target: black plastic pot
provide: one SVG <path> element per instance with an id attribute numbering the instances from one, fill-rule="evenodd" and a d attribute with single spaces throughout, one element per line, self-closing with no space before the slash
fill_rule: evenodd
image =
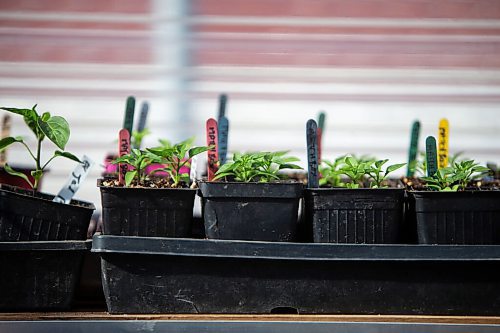
<path id="1" fill-rule="evenodd" d="M 306 209 L 306 216 L 312 225 L 314 242 L 325 243 L 393 244 L 402 242 L 402 230 L 404 199 L 404 189 L 355 189 L 333 188 L 320 188 L 318 189 L 306 189 L 305 193 Z"/>
<path id="2" fill-rule="evenodd" d="M 0 265 L 2 269 L 0 276 L 0 311 L 47 311 L 70 310 L 77 284 L 79 280 L 82 260 L 84 255 L 91 248 L 91 241 L 57 241 L 43 242 L 29 241 L 27 242 L 0 242 Z"/>
<path id="3" fill-rule="evenodd" d="M 170 237 L 190 237 L 192 224 L 194 200 L 196 193 L 196 189 L 147 188 L 104 187 L 98 182 L 101 191 L 103 230 L 104 234 L 127 236 Z"/>
<path id="4" fill-rule="evenodd" d="M 473 191 L 451 192 L 421 191 L 408 192 L 416 219 L 418 238 L 418 242 L 422 244 L 500 244 L 500 191 Z"/>
<path id="5" fill-rule="evenodd" d="M 199 182 L 200 189 L 199 193 L 202 199 L 202 213 L 204 220 L 206 236 L 210 239 L 228 239 L 274 241 L 294 241 L 297 237 L 299 203 L 303 190 L 303 184 L 295 182 L 265 183 L 212 182 Z"/>
<path id="6" fill-rule="evenodd" d="M 102 257 L 103 285 L 109 313 L 320 313 L 343 314 L 408 314 L 461 315 L 500 315 L 500 272 L 497 268 L 500 260 L 500 246 L 361 245 L 347 244 L 317 244 L 152 238 L 106 236 L 94 236 L 92 250 Z"/>
<path id="7" fill-rule="evenodd" d="M 85 240 L 87 235 L 87 231 L 92 214 L 95 208 L 93 204 L 84 201 L 72 200 L 70 204 L 64 204 L 51 201 L 54 196 L 39 192 L 34 194 L 31 190 L 27 190 L 2 184 L 0 188 L 0 241 L 24 241 L 77 240 Z"/>

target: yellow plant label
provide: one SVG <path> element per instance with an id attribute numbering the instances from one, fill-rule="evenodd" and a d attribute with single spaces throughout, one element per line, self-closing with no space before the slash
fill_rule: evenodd
<path id="1" fill-rule="evenodd" d="M 448 166 L 449 148 L 449 124 L 448 119 L 444 118 L 439 121 L 438 145 L 438 169 L 444 168 Z"/>

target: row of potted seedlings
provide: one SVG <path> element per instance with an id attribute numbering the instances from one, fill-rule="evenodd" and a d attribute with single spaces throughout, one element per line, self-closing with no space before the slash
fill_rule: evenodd
<path id="1" fill-rule="evenodd" d="M 421 180 L 427 191 L 414 191 L 417 180 L 405 177 L 406 185 L 387 178 L 404 164 L 387 165 L 387 161 L 346 156 L 332 162 L 320 161 L 322 129 L 312 120 L 307 123 L 308 178 L 306 190 L 302 181 L 287 179 L 284 171 L 300 169 L 296 158 L 287 156 L 285 152 L 236 153 L 226 162 L 228 121 L 224 114 L 207 122 L 207 147 L 192 147 L 190 139 L 174 145 L 163 140 L 157 147 L 142 149 L 130 145 L 133 111 L 129 98 L 124 128 L 119 135 L 119 156 L 111 162 L 118 166 L 116 176 L 97 181 L 102 195 L 103 235 L 94 237 L 92 248 L 102 259 L 102 279 L 108 310 L 113 313 L 177 313 L 204 312 L 267 313 L 271 312 L 348 313 L 494 314 L 499 303 L 496 273 L 478 282 L 473 277 L 444 277 L 447 272 L 462 271 L 470 265 L 486 273 L 500 256 L 497 246 L 475 247 L 472 252 L 466 247 L 421 247 L 413 245 L 376 246 L 347 244 L 400 244 L 406 241 L 403 231 L 414 223 L 419 225 L 418 239 L 423 244 L 454 243 L 498 244 L 498 191 L 473 190 L 472 198 L 484 198 L 491 193 L 494 198 L 471 204 L 466 189 L 472 176 L 487 170 L 469 160 L 437 168 L 436 142 L 427 139 L 426 167 L 429 176 Z M 44 114 L 34 123 L 27 123 L 40 141 L 46 137 L 64 149 L 48 128 L 61 135 L 61 120 Z M 201 198 L 206 237 L 213 240 L 190 239 L 194 198 L 197 192 Z M 199 180 L 195 172 L 185 173 L 196 156 L 204 152 L 208 154 L 207 179 Z M 446 204 L 435 202 L 440 194 L 457 196 L 457 203 L 445 214 Z M 28 118 L 37 114 L 33 110 L 5 109 Z M 443 296 L 456 292 L 457 288 L 466 290 L 459 300 Z M 11 137 L 2 139 L 2 149 L 20 140 Z M 55 151 L 54 157 L 61 156 L 80 161 L 77 157 L 63 151 Z M 2 216 L 6 210 L 3 192 L 13 192 L 2 188 Z M 477 237 L 479 227 L 490 228 Z M 411 153 L 408 169 L 415 167 Z M 471 237 L 467 228 L 474 224 Z M 428 212 L 426 200 L 433 204 Z M 405 291 L 400 290 L 401 283 L 407 287 Z M 296 243 L 312 240 L 316 243 Z M 301 199 L 304 203 L 300 215 Z"/>

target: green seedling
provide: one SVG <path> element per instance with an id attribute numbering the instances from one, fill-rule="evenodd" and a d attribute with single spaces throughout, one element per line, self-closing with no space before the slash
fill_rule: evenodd
<path id="1" fill-rule="evenodd" d="M 382 168 L 384 164 L 388 162 L 388 158 L 383 160 L 379 160 L 374 162 L 367 167 L 365 171 L 368 176 L 371 180 L 370 185 L 371 188 L 378 188 L 387 187 L 383 185 L 390 173 L 399 169 L 406 165 L 406 163 L 395 164 L 388 166 L 385 170 Z"/>
<path id="2" fill-rule="evenodd" d="M 220 167 L 213 180 L 224 178 L 229 178 L 236 181 L 243 182 L 269 182 L 279 180 L 283 178 L 283 175 L 278 172 L 284 169 L 303 169 L 299 166 L 292 163 L 300 160 L 298 158 L 286 156 L 287 152 L 282 151 L 280 152 L 269 152 L 247 153 L 242 154 L 236 153 L 233 155 L 233 159 Z"/>
<path id="3" fill-rule="evenodd" d="M 319 185 L 323 186 L 327 185 L 333 187 L 345 187 L 346 185 L 342 180 L 342 173 L 341 169 L 345 164 L 344 160 L 346 156 L 341 156 L 332 161 L 323 160 L 321 165 L 320 170 L 321 177 L 319 181 Z"/>
<path id="4" fill-rule="evenodd" d="M 152 153 L 138 149 L 132 149 L 130 153 L 117 158 L 110 163 L 116 164 L 121 163 L 126 163 L 134 168 L 125 174 L 125 186 L 130 186 L 134 180 L 140 185 L 144 184 L 147 176 L 146 169 L 151 164 L 160 162 L 160 158 Z"/>
<path id="5" fill-rule="evenodd" d="M 433 175 L 429 177 L 422 177 L 421 179 L 425 182 L 424 186 L 437 191 L 460 191 L 465 189 L 469 183 L 478 177 L 490 172 L 489 168 L 480 165 L 472 160 L 467 160 L 465 161 L 455 162 L 452 166 L 440 169 Z"/>
<path id="6" fill-rule="evenodd" d="M 9 174 L 20 177 L 26 181 L 31 186 L 33 190 L 37 191 L 39 182 L 43 175 L 45 170 L 53 159 L 57 157 L 64 157 L 72 160 L 81 163 L 80 159 L 74 155 L 64 150 L 70 136 L 70 130 L 67 122 L 62 116 L 52 116 L 49 112 L 45 112 L 40 116 L 36 110 L 36 105 L 31 109 L 25 109 L 2 107 L 0 109 L 23 116 L 24 122 L 34 134 L 36 138 L 36 150 L 34 151 L 30 148 L 22 137 L 14 137 L 10 136 L 0 140 L 0 151 L 2 151 L 14 143 L 20 143 L 25 147 L 31 157 L 35 162 L 35 170 L 31 171 L 34 181 L 33 183 L 25 174 L 12 169 L 7 163 L 4 168 Z M 41 159 L 42 147 L 42 143 L 46 137 L 55 144 L 60 150 L 55 150 L 50 158 L 43 164 Z"/>
<path id="7" fill-rule="evenodd" d="M 192 138 L 172 146 L 168 141 L 163 140 L 159 142 L 163 145 L 153 148 L 148 148 L 147 151 L 158 157 L 161 160 L 158 162 L 164 166 L 153 171 L 158 172 L 163 171 L 168 173 L 173 183 L 171 187 L 178 187 L 181 182 L 189 183 L 189 174 L 181 174 L 180 171 L 183 167 L 190 167 L 190 159 L 194 156 L 207 151 L 212 147 L 205 146 L 195 147 L 191 147 L 193 140 Z"/>
<path id="8" fill-rule="evenodd" d="M 131 146 L 136 148 L 138 149 L 141 147 L 143 139 L 147 136 L 151 134 L 151 132 L 149 129 L 145 128 L 143 130 L 139 131 L 133 130 L 131 137 Z"/>

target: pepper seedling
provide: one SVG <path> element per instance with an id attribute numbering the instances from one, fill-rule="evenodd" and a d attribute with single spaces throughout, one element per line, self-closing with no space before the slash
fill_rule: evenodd
<path id="1" fill-rule="evenodd" d="M 64 150 L 70 136 L 70 132 L 69 125 L 63 117 L 59 116 L 52 116 L 49 112 L 45 112 L 40 116 L 36 110 L 36 104 L 30 109 L 24 109 L 5 107 L 1 107 L 0 109 L 23 116 L 24 122 L 34 134 L 36 138 L 36 150 L 34 151 L 30 148 L 22 137 L 14 137 L 10 136 L 0 140 L 0 151 L 2 151 L 14 143 L 20 143 L 25 147 L 31 157 L 35 162 L 35 170 L 30 172 L 34 179 L 34 182 L 31 182 L 26 175 L 13 169 L 7 164 L 5 164 L 5 171 L 12 175 L 20 177 L 26 181 L 31 186 L 34 191 L 38 191 L 38 186 L 45 170 L 52 160 L 58 157 L 62 157 L 67 158 L 76 162 L 81 163 L 80 159 L 71 153 Z M 50 158 L 44 164 L 41 159 L 42 143 L 46 137 L 55 144 L 60 150 L 55 150 Z"/>

